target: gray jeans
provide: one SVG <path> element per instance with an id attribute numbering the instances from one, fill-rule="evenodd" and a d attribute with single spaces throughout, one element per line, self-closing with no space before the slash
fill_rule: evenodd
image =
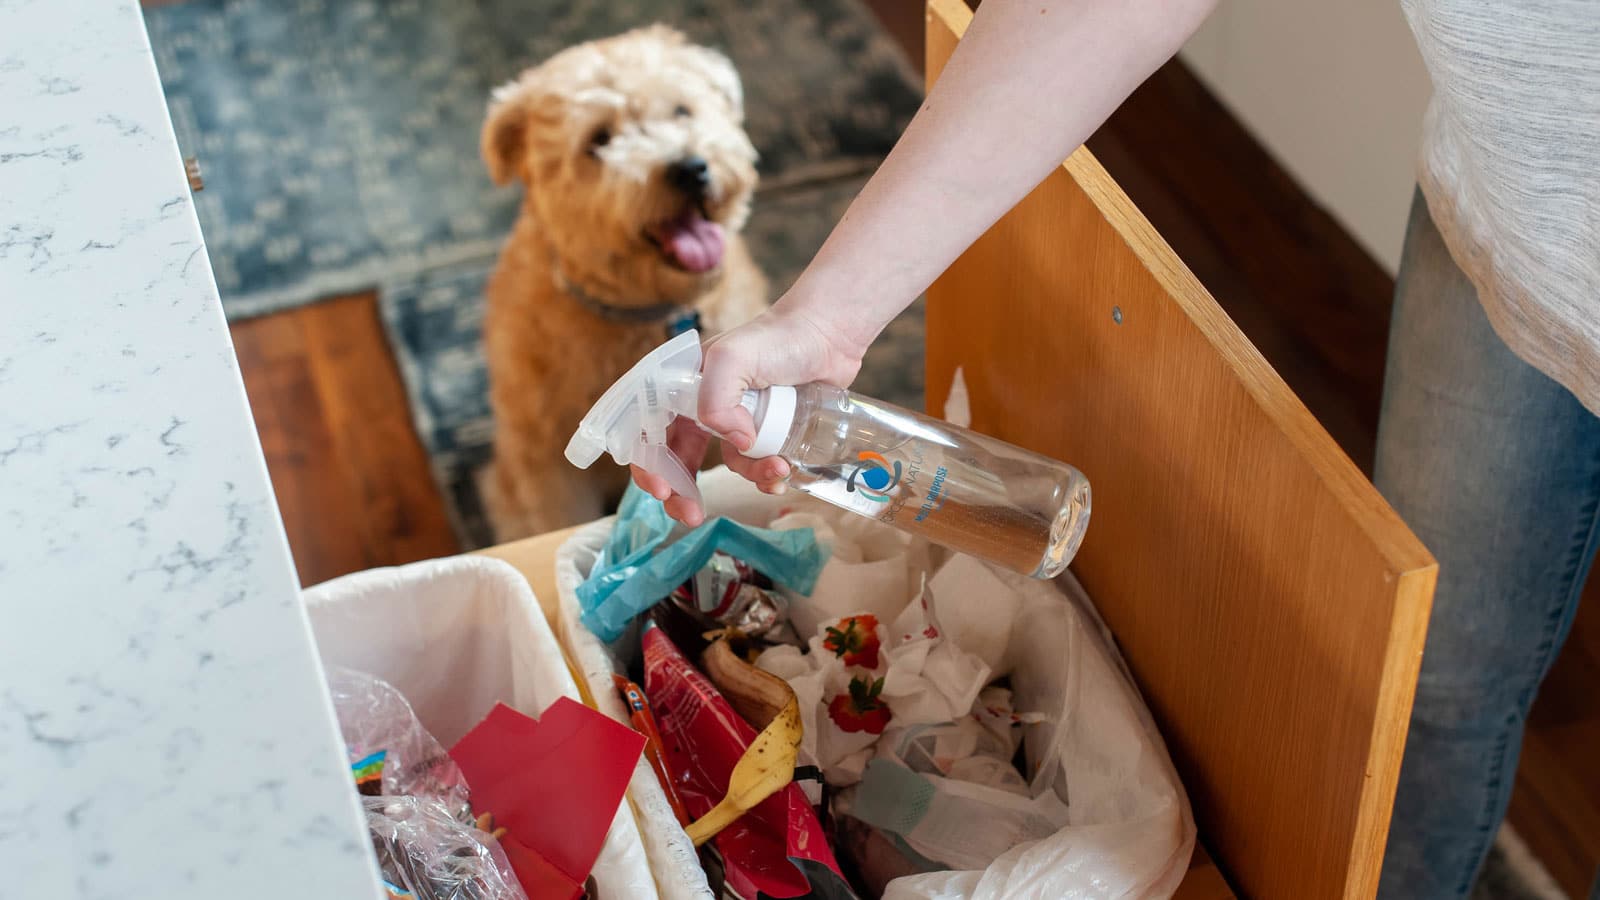
<path id="1" fill-rule="evenodd" d="M 1600 423 L 1565 389 L 1515 356 L 1495 335 L 1469 281 L 1453 262 L 1419 194 L 1414 203 L 1396 292 L 1376 464 L 1376 484 L 1441 564 L 1379 891 L 1381 898 L 1456 898 L 1468 896 L 1506 810 L 1512 789 L 1526 716 L 1540 684 L 1570 628 L 1600 535 Z"/>

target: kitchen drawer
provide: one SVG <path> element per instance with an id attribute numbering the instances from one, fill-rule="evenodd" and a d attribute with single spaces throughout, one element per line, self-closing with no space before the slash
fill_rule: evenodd
<path id="1" fill-rule="evenodd" d="M 928 290 L 927 404 L 937 415 L 958 366 L 968 385 L 974 428 L 1075 464 L 1090 478 L 1094 492 L 1093 520 L 1073 567 L 1118 640 L 1188 789 L 1202 844 L 1178 897 L 1199 900 L 1237 896 L 1307 900 L 1371 897 L 1375 893 L 1437 569 L 1431 556 L 1091 156 L 1081 149 L 977 243 Z M 935 79 L 972 16 L 962 0 L 929 0 L 926 69 Z M 542 599 L 555 598 L 552 569 L 559 533 L 489 550 L 525 571 Z"/>

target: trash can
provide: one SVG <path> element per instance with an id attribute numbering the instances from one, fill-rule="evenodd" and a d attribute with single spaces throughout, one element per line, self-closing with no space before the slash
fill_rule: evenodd
<path id="1" fill-rule="evenodd" d="M 582 700 L 559 645 L 526 580 L 513 566 L 499 560 L 462 556 L 355 573 L 308 589 L 303 595 L 323 664 L 362 671 L 389 682 L 407 698 L 422 725 L 444 746 L 451 746 L 501 702 L 535 718 L 560 697 Z M 593 871 L 602 897 L 656 898 L 655 879 L 630 805 L 624 803 L 617 812 Z M 646 763 L 640 762 L 645 777 L 654 779 Z"/>

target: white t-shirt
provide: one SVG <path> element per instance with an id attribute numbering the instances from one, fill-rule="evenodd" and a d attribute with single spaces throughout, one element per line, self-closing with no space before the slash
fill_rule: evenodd
<path id="1" fill-rule="evenodd" d="M 1401 0 L 1433 82 L 1434 95 L 1424 122 L 1419 178 L 1431 212 L 1455 260 L 1474 283 L 1495 330 L 1517 354 L 1571 390 L 1590 411 L 1600 414 L 1600 1 L 1583 0 Z"/>

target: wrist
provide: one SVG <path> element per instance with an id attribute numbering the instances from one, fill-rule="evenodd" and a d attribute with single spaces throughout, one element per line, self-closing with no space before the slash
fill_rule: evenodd
<path id="1" fill-rule="evenodd" d="M 814 331 L 834 353 L 858 363 L 887 322 L 879 322 L 866 304 L 859 302 L 850 291 L 840 286 L 828 286 L 825 278 L 816 276 L 808 270 L 799 277 L 795 283 L 772 307 L 772 313 L 778 317 Z"/>

